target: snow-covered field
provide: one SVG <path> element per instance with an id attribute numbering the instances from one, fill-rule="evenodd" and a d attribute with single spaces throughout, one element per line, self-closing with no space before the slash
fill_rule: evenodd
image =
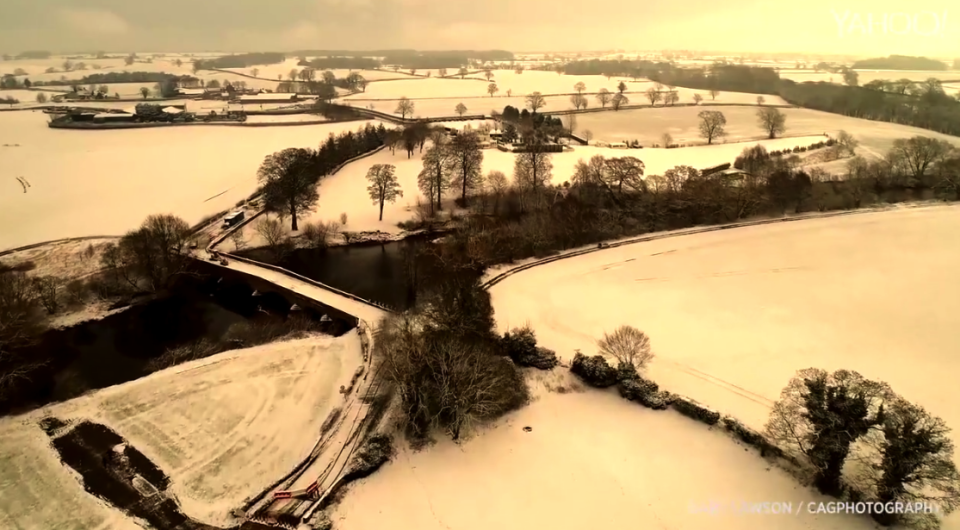
<path id="1" fill-rule="evenodd" d="M 0 162 L 4 170 L 0 210 L 0 250 L 53 239 L 89 235 L 116 235 L 137 227 L 147 215 L 154 213 L 175 213 L 193 224 L 205 216 L 231 207 L 256 189 L 256 171 L 265 156 L 288 147 L 317 147 L 328 135 L 362 127 L 365 122 L 349 122 L 276 128 L 206 127 L 182 127 L 84 132 L 48 129 L 45 115 L 39 112 L 0 112 Z M 26 194 L 15 179 L 24 176 L 33 185 Z"/>
<path id="2" fill-rule="evenodd" d="M 0 421 L 0 528 L 23 530 L 65 530 L 72 529 L 121 530 L 141 530 L 139 526 L 116 509 L 100 501 L 85 491 L 79 477 L 72 469 L 61 464 L 48 436 L 35 423 L 27 423 L 21 418 L 5 418 Z"/>
<path id="3" fill-rule="evenodd" d="M 571 94 L 576 92 L 575 85 L 582 81 L 586 86 L 585 94 L 591 107 L 598 105 L 593 96 L 603 87 L 614 93 L 620 80 L 626 83 L 630 92 L 644 92 L 654 85 L 651 81 L 613 78 L 607 79 L 601 76 L 581 76 L 559 75 L 549 72 L 531 71 L 518 75 L 511 71 L 497 70 L 493 79 L 499 90 L 497 96 L 505 97 L 508 90 L 512 90 L 512 95 L 521 97 L 533 92 L 538 91 L 545 95 L 556 94 Z M 482 77 L 475 75 L 462 79 L 430 78 L 387 81 L 368 85 L 366 92 L 349 96 L 344 100 L 386 99 L 395 100 L 402 97 L 419 98 L 487 97 L 488 82 Z M 723 92 L 715 100 L 719 102 L 755 104 L 757 95 L 731 92 Z M 678 88 L 681 102 L 691 102 L 695 93 L 699 93 L 707 100 L 711 100 L 708 91 Z M 632 104 L 649 103 L 643 95 L 638 93 L 629 96 Z M 569 101 L 569 96 L 565 96 L 563 108 L 552 108 L 548 110 L 559 110 L 573 108 Z M 769 104 L 784 102 L 776 96 L 765 96 Z"/>
<path id="4" fill-rule="evenodd" d="M 459 446 L 445 440 L 418 453 L 402 448 L 400 454 L 369 478 L 353 485 L 331 515 L 340 530 L 387 528 L 402 530 L 484 529 L 523 530 L 546 527 L 554 530 L 698 529 L 749 530 L 772 528 L 787 530 L 866 530 L 874 527 L 866 517 L 843 515 L 764 515 L 692 513 L 691 505 L 720 502 L 739 507 L 742 503 L 791 502 L 796 510 L 810 502 L 830 501 L 797 484 L 794 479 L 720 433 L 674 413 L 649 411 L 612 393 L 589 390 L 583 393 L 548 393 Z M 552 307 L 558 314 L 567 312 L 565 307 Z"/>
<path id="5" fill-rule="evenodd" d="M 247 123 L 292 123 L 309 122 L 326 121 L 323 116 L 312 114 L 292 114 L 290 115 L 252 115 L 247 117 Z"/>
<path id="6" fill-rule="evenodd" d="M 697 114 L 703 110 L 718 110 L 726 116 L 727 142 L 765 136 L 763 131 L 757 124 L 756 107 L 715 107 L 709 108 L 687 107 L 628 110 L 616 112 L 592 113 L 577 115 L 577 131 L 591 130 L 597 140 L 613 141 L 637 139 L 642 143 L 659 142 L 663 133 L 670 133 L 676 143 L 700 143 L 705 142 L 699 135 Z M 833 134 L 840 130 L 846 130 L 861 142 L 861 148 L 864 152 L 878 156 L 888 150 L 895 139 L 919 135 L 943 139 L 960 146 L 960 138 L 937 133 L 933 131 L 887 122 L 871 121 L 807 109 L 780 109 L 786 116 L 786 135 L 816 135 L 824 133 Z"/>
<path id="7" fill-rule="evenodd" d="M 956 430 L 960 425 L 960 396 L 953 390 L 958 369 L 956 329 L 960 329 L 960 286 L 951 280 L 960 264 L 960 248 L 955 244 L 960 208 L 954 205 L 910 208 L 724 230 L 668 238 L 609 249 L 542 265 L 507 278 L 491 289 L 499 328 L 531 324 L 541 344 L 569 360 L 577 349 L 594 355 L 598 337 L 623 323 L 635 326 L 649 333 L 656 356 L 647 373 L 665 389 L 683 394 L 761 428 L 782 388 L 797 370 L 809 367 L 857 370 L 867 377 L 889 382 L 896 391 L 942 418 Z"/>
<path id="8" fill-rule="evenodd" d="M 337 389 L 348 382 L 362 360 L 358 335 L 351 333 L 339 338 L 315 337 L 228 352 L 168 369 L 144 378 L 0 422 L 0 516 L 0 527 L 27 530 L 54 530 L 80 528 L 130 528 L 119 524 L 105 524 L 114 514 L 96 501 L 58 460 L 56 452 L 35 422 L 46 414 L 64 419 L 90 419 L 111 427 L 159 466 L 171 479 L 171 489 L 186 514 L 210 524 L 228 526 L 230 510 L 286 473 L 312 450 L 326 416 L 343 401 Z"/>

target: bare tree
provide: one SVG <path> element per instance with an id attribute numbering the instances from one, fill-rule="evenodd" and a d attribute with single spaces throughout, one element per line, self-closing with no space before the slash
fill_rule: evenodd
<path id="1" fill-rule="evenodd" d="M 571 134 L 575 134 L 577 127 L 577 119 L 576 114 L 570 114 L 565 117 L 565 129 Z"/>
<path id="2" fill-rule="evenodd" d="M 20 271 L 10 271 L 0 273 L 0 362 L 8 359 L 18 350 L 35 342 L 36 338 L 43 328 L 35 311 L 35 292 L 27 275 Z M 5 371 L 0 373 L 0 396 L 17 380 L 27 373 L 20 373 L 16 375 Z"/>
<path id="3" fill-rule="evenodd" d="M 487 87 L 487 91 L 488 93 L 491 97 L 499 91 L 499 89 L 496 83 L 490 83 Z"/>
<path id="4" fill-rule="evenodd" d="M 544 96 L 539 92 L 533 92 L 525 97 L 526 104 L 529 109 L 534 113 L 541 108 L 546 107 L 546 102 Z"/>
<path id="5" fill-rule="evenodd" d="M 390 164 L 375 164 L 368 170 L 366 178 L 370 183 L 367 189 L 369 196 L 375 205 L 379 204 L 379 220 L 383 221 L 383 211 L 385 202 L 395 202 L 397 198 L 402 197 L 403 193 L 396 175 L 396 169 L 394 165 Z"/>
<path id="6" fill-rule="evenodd" d="M 38 92 L 36 96 L 36 102 L 41 104 L 46 103 L 48 99 L 47 98 L 46 94 L 42 92 Z"/>
<path id="7" fill-rule="evenodd" d="M 621 93 L 616 93 L 613 97 L 611 101 L 613 109 L 618 112 L 622 106 L 629 104 L 629 99 L 625 95 Z"/>
<path id="8" fill-rule="evenodd" d="M 627 89 L 628 87 L 624 81 L 622 81 L 617 85 L 617 90 L 619 94 L 623 94 Z"/>
<path id="9" fill-rule="evenodd" d="M 600 102 L 603 108 L 605 108 L 607 104 L 611 101 L 612 95 L 606 88 L 601 88 L 596 95 L 596 99 Z"/>
<path id="10" fill-rule="evenodd" d="M 242 251 L 246 246 L 247 242 L 243 233 L 243 229 L 237 229 L 230 233 L 230 238 L 234 245 L 236 251 Z"/>
<path id="11" fill-rule="evenodd" d="M 463 206 L 467 206 L 467 196 L 468 192 L 479 188 L 482 183 L 482 164 L 484 159 L 479 136 L 471 131 L 465 131 L 456 136 L 449 144 L 450 160 L 452 176 L 451 186 L 461 187 L 461 199 Z"/>
<path id="12" fill-rule="evenodd" d="M 757 115 L 758 125 L 766 131 L 769 139 L 774 139 L 776 135 L 784 133 L 786 129 L 785 125 L 786 117 L 778 108 L 772 107 L 765 107 L 757 110 Z"/>
<path id="13" fill-rule="evenodd" d="M 398 102 L 397 106 L 394 113 L 400 114 L 402 118 L 406 119 L 407 115 L 412 115 L 415 109 L 414 103 L 406 97 L 402 97 Z"/>
<path id="14" fill-rule="evenodd" d="M 672 144 L 673 146 L 673 137 L 667 132 L 666 132 L 662 134 L 661 139 L 662 144 L 664 148 L 669 148 Z"/>
<path id="15" fill-rule="evenodd" d="M 711 96 L 711 100 L 715 100 L 716 98 L 720 93 L 719 89 L 712 88 L 710 89 L 709 90 L 709 95 Z"/>
<path id="16" fill-rule="evenodd" d="M 503 172 L 496 170 L 491 170 L 486 177 L 486 184 L 489 190 L 494 196 L 495 200 L 494 207 L 494 212 L 498 211 L 499 207 L 499 201 L 509 188 L 509 183 L 507 177 Z"/>
<path id="17" fill-rule="evenodd" d="M 570 97 L 570 101 L 576 109 L 586 108 L 587 103 L 587 99 L 583 96 L 579 94 L 575 94 Z"/>
<path id="18" fill-rule="evenodd" d="M 462 80 L 468 73 L 468 71 L 466 67 L 461 67 L 458 71 L 458 76 L 459 74 Z"/>
<path id="19" fill-rule="evenodd" d="M 348 222 L 348 214 L 345 212 L 341 212 L 339 216 L 339 218 L 341 226 L 346 226 Z"/>
<path id="20" fill-rule="evenodd" d="M 482 341 L 469 341 L 450 333 L 433 336 L 425 332 L 425 317 L 416 314 L 407 313 L 391 317 L 381 323 L 375 347 L 385 377 L 396 389 L 409 430 L 419 436 L 426 436 L 430 429 L 446 429 L 454 440 L 459 440 L 463 432 L 473 424 L 492 419 L 522 404 L 526 398 L 526 390 L 518 371 L 506 359 L 492 355 L 484 349 Z"/>
<path id="21" fill-rule="evenodd" d="M 713 140 L 720 138 L 726 134 L 725 131 L 726 119 L 722 112 L 718 111 L 709 111 L 705 110 L 698 113 L 698 117 L 700 120 L 699 127 L 700 135 L 704 138 L 708 140 L 708 144 L 712 144 Z"/>
<path id="22" fill-rule="evenodd" d="M 515 159 L 514 180 L 517 188 L 521 195 L 521 211 L 523 208 L 523 193 L 530 193 L 539 198 L 540 192 L 552 178 L 552 171 L 553 167 L 550 153 L 528 146 L 528 150 L 519 154 Z"/>
<path id="23" fill-rule="evenodd" d="M 485 68 L 484 71 L 484 76 L 487 81 L 489 81 L 495 76 L 490 68 Z"/>
<path id="24" fill-rule="evenodd" d="M 919 180 L 925 176 L 929 168 L 943 161 L 953 154 L 955 150 L 952 144 L 946 141 L 922 136 L 915 136 L 910 138 L 894 140 L 893 145 L 887 155 L 888 161 L 896 169 Z"/>
<path id="25" fill-rule="evenodd" d="M 759 106 L 763 106 L 765 102 L 765 98 L 761 95 L 758 95 L 756 99 L 758 107 Z"/>
<path id="26" fill-rule="evenodd" d="M 150 215 L 138 229 L 127 233 L 116 244 L 112 243 L 105 246 L 101 261 L 108 274 L 118 280 L 124 281 L 136 290 L 147 289 L 154 292 L 163 290 L 170 286 L 173 278 L 186 272 L 190 259 L 188 255 L 188 240 L 190 236 L 190 227 L 183 219 L 170 215 Z"/>
<path id="27" fill-rule="evenodd" d="M 267 247 L 273 252 L 276 259 L 281 259 L 286 255 L 289 250 L 289 239 L 283 227 L 281 220 L 265 216 L 263 216 L 255 224 L 255 230 L 264 241 Z"/>
<path id="28" fill-rule="evenodd" d="M 31 283 L 36 298 L 50 316 L 54 314 L 60 309 L 60 298 L 62 282 L 59 278 L 47 275 L 32 278 Z"/>
<path id="29" fill-rule="evenodd" d="M 839 155 L 842 156 L 846 155 L 850 156 L 854 156 L 859 143 L 854 137 L 844 130 L 840 130 L 837 134 L 835 141 L 835 145 Z"/>
<path id="30" fill-rule="evenodd" d="M 440 77 L 446 77 L 448 74 L 448 72 L 446 68 L 440 68 L 438 71 Z"/>
<path id="31" fill-rule="evenodd" d="M 437 143 L 427 150 L 423 157 L 423 168 L 418 176 L 418 184 L 422 193 L 430 199 L 431 205 L 431 213 L 442 209 L 442 196 L 449 187 L 452 173 L 452 162 L 451 151 L 445 143 Z"/>
<path id="32" fill-rule="evenodd" d="M 315 172 L 315 154 L 310 148 L 289 148 L 267 156 L 258 171 L 258 177 L 263 190 L 264 204 L 268 210 L 291 216 L 291 230 L 298 231 L 297 221 L 299 216 L 314 209 L 319 198 L 317 187 L 317 176 Z"/>
<path id="33" fill-rule="evenodd" d="M 627 325 L 622 325 L 611 333 L 605 333 L 602 339 L 597 342 L 598 348 L 601 355 L 612 357 L 622 364 L 628 364 L 640 371 L 654 356 L 651 349 L 650 340 L 646 334 L 634 327 Z"/>
<path id="34" fill-rule="evenodd" d="M 461 102 L 457 104 L 455 108 L 455 112 L 461 117 L 466 113 L 468 109 L 467 109 L 466 105 Z"/>
<path id="35" fill-rule="evenodd" d="M 583 131 L 582 136 L 587 142 L 592 141 L 594 136 L 591 130 L 588 129 Z"/>
<path id="36" fill-rule="evenodd" d="M 679 96 L 677 91 L 671 91 L 666 93 L 664 101 L 668 105 L 672 105 L 676 104 L 679 100 Z"/>
<path id="37" fill-rule="evenodd" d="M 577 82 L 574 86 L 574 90 L 576 91 L 578 96 L 582 96 L 583 92 L 587 89 L 585 83 L 581 82 Z"/>
<path id="38" fill-rule="evenodd" d="M 645 92 L 646 96 L 652 106 L 656 105 L 656 103 L 660 101 L 662 96 L 660 92 L 656 88 L 652 87 Z"/>
<path id="39" fill-rule="evenodd" d="M 695 93 L 697 94 L 694 94 L 693 99 L 695 104 L 698 105 L 702 102 L 703 98 L 699 93 Z"/>
<path id="40" fill-rule="evenodd" d="M 258 68 L 253 68 L 251 71 L 252 76 L 254 77 L 258 77 L 259 73 L 260 72 Z"/>
<path id="41" fill-rule="evenodd" d="M 146 87 L 140 87 L 139 91 L 143 99 L 147 99 L 147 98 L 150 94 L 150 89 Z"/>
<path id="42" fill-rule="evenodd" d="M 623 188 L 625 185 L 635 191 L 644 191 L 644 185 L 643 177 L 645 169 L 644 163 L 635 157 L 620 157 L 606 160 L 602 178 L 609 187 L 615 187 L 619 194 L 623 195 Z"/>

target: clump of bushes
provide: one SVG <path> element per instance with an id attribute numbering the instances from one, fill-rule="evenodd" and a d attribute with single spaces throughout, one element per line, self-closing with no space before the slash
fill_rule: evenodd
<path id="1" fill-rule="evenodd" d="M 597 355 L 589 357 L 577 351 L 571 364 L 570 371 L 579 377 L 586 383 L 591 386 L 598 388 L 608 388 L 618 383 L 618 374 L 616 369 L 610 366 L 602 355 Z"/>
<path id="2" fill-rule="evenodd" d="M 433 430 L 444 430 L 455 440 L 474 424 L 492 420 L 525 404 L 529 398 L 525 380 L 517 365 L 504 355 L 501 340 L 494 332 L 493 310 L 488 292 L 481 287 L 479 278 L 473 275 L 451 275 L 421 298 L 418 307 L 404 313 L 389 316 L 380 324 L 378 339 L 374 344 L 375 354 L 387 381 L 399 397 L 403 423 L 409 437 L 415 444 L 427 440 Z"/>
<path id="3" fill-rule="evenodd" d="M 378 469 L 392 458 L 394 454 L 394 449 L 391 436 L 384 434 L 376 434 L 368 439 L 357 452 L 352 459 L 348 473 L 353 478 L 360 478 L 368 476 Z"/>
<path id="4" fill-rule="evenodd" d="M 559 361 L 554 351 L 538 346 L 534 332 L 528 325 L 521 328 L 516 328 L 504 334 L 500 341 L 504 352 L 508 356 L 519 366 L 536 368 L 542 370 L 549 370 L 558 365 Z"/>
<path id="5" fill-rule="evenodd" d="M 690 399 L 678 396 L 675 396 L 671 401 L 671 406 L 680 413 L 691 418 L 711 426 L 715 425 L 721 420 L 721 416 L 718 412 L 713 411 Z"/>

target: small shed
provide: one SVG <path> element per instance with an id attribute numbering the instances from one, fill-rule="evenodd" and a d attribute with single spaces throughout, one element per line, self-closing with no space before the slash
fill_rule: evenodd
<path id="1" fill-rule="evenodd" d="M 613 142 L 609 144 L 610 149 L 611 148 L 620 149 L 625 149 L 628 147 L 626 143 L 622 142 Z"/>

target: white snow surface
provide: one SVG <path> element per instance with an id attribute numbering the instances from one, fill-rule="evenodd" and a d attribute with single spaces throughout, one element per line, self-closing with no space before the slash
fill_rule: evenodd
<path id="1" fill-rule="evenodd" d="M 30 422 L 19 416 L 0 419 L 0 528 L 22 530 L 69 530 L 80 529 L 103 530 L 141 530 L 134 521 L 115 508 L 84 491 L 80 476 L 70 468 L 62 464 L 49 438 L 34 421 Z"/>
<path id="2" fill-rule="evenodd" d="M 114 515 L 83 490 L 79 481 L 68 476 L 73 473 L 60 463 L 54 449 L 36 422 L 47 414 L 63 419 L 88 419 L 108 425 L 161 468 L 171 479 L 170 493 L 176 496 L 185 514 L 204 522 L 225 527 L 234 523 L 228 512 L 291 470 L 312 450 L 326 416 L 344 400 L 336 389 L 348 382 L 362 360 L 359 336 L 350 333 L 338 338 L 316 336 L 229 352 L 170 368 L 146 377 L 0 422 L 0 442 L 3 448 L 0 465 L 0 527 L 37 530 L 130 528 L 119 523 L 107 524 Z"/>
<path id="3" fill-rule="evenodd" d="M 756 115 L 757 107 L 730 106 L 692 107 L 664 107 L 613 112 L 590 113 L 577 115 L 577 133 L 581 134 L 588 129 L 593 133 L 595 140 L 618 141 L 637 139 L 643 144 L 661 143 L 662 133 L 670 133 L 675 143 L 690 144 L 706 143 L 699 135 L 699 112 L 704 110 L 721 111 L 727 120 L 726 130 L 727 136 L 714 142 L 739 141 L 766 137 L 765 131 L 759 126 Z M 780 109 L 786 116 L 786 135 L 816 135 L 827 133 L 835 136 L 839 130 L 845 130 L 860 141 L 859 151 L 866 156 L 880 157 L 891 147 L 894 140 L 918 135 L 945 140 L 960 147 L 960 138 L 914 127 L 886 122 L 867 120 L 813 110 L 811 109 Z"/>
<path id="4" fill-rule="evenodd" d="M 596 340 L 619 325 L 630 324 L 649 334 L 656 355 L 647 373 L 665 389 L 683 394 L 761 429 L 773 402 L 796 371 L 810 367 L 857 370 L 866 377 L 889 382 L 897 392 L 939 416 L 955 428 L 960 425 L 960 404 L 954 381 L 960 362 L 956 355 L 960 313 L 960 286 L 951 280 L 960 264 L 960 248 L 956 245 L 960 206 L 931 206 L 771 224 L 673 237 L 607 249 L 538 266 L 509 277 L 491 289 L 499 327 L 506 329 L 530 322 L 541 344 L 569 360 L 577 349 L 590 356 L 596 353 Z"/>
<path id="5" fill-rule="evenodd" d="M 216 127 L 194 126 L 124 130 L 81 131 L 48 129 L 44 113 L 30 111 L 0 112 L 0 159 L 4 172 L 0 186 L 0 226 L 8 228 L 0 231 L 0 249 L 67 237 L 94 235 L 118 235 L 135 228 L 151 213 L 171 213 L 181 216 L 191 224 L 208 215 L 232 208 L 239 200 L 247 198 L 257 187 L 257 170 L 265 156 L 289 147 L 317 147 L 329 134 L 358 130 L 366 122 L 347 122 L 274 128 Z M 24 194 L 17 176 L 24 176 L 33 186 Z"/>
<path id="6" fill-rule="evenodd" d="M 810 502 L 830 501 L 799 484 L 794 479 L 717 430 L 710 429 L 676 413 L 652 411 L 622 399 L 613 392 L 588 391 L 581 393 L 547 394 L 459 446 L 446 439 L 418 453 L 402 447 L 398 455 L 369 478 L 352 485 L 342 501 L 334 508 L 333 519 L 339 530 L 386 528 L 405 530 L 477 530 L 495 528 L 506 530 L 601 528 L 605 530 L 670 529 L 755 530 L 762 527 L 783 530 L 866 530 L 874 527 L 865 516 L 801 514 L 797 516 L 741 515 L 730 509 L 716 516 L 692 512 L 691 503 L 723 502 L 727 508 L 745 503 L 791 502 L 797 511 Z"/>

